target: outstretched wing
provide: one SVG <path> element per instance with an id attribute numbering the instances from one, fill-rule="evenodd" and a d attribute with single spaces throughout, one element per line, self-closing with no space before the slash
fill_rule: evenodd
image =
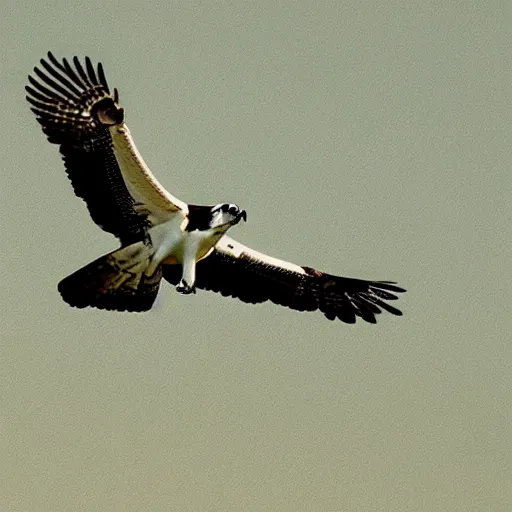
<path id="1" fill-rule="evenodd" d="M 34 68 L 34 77 L 29 76 L 30 85 L 26 87 L 27 97 L 38 120 L 51 143 L 59 144 L 67 172 L 77 196 L 82 198 L 86 203 L 92 218 L 102 229 L 115 235 L 126 245 L 145 238 L 148 228 L 153 224 L 163 221 L 173 212 L 186 210 L 186 205 L 173 197 L 161 186 L 149 170 L 136 148 L 124 121 L 124 111 L 118 104 L 117 90 L 111 95 L 101 63 L 95 69 L 87 56 L 84 67 L 76 56 L 73 60 L 73 66 L 64 58 L 61 63 L 49 52 L 47 60 L 41 59 L 41 68 Z"/>
<path id="2" fill-rule="evenodd" d="M 196 276 L 196 286 L 239 299 L 248 303 L 261 303 L 269 300 L 277 304 L 301 311 L 312 311 L 319 310 L 330 320 L 339 319 L 346 323 L 355 323 L 357 316 L 370 323 L 376 323 L 376 317 L 383 309 L 394 315 L 401 316 L 401 312 L 384 301 L 397 300 L 397 294 L 405 291 L 394 283 L 385 281 L 370 281 L 334 276 L 320 272 L 308 267 L 303 267 L 259 253 L 225 236 L 219 242 L 213 251 L 206 257 L 197 263 Z M 181 276 L 181 265 L 163 265 L 163 277 L 173 284 L 177 284 Z"/>

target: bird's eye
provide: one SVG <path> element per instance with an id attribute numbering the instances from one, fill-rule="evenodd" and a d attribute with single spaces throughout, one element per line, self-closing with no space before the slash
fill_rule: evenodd
<path id="1" fill-rule="evenodd" d="M 238 213 L 238 209 L 235 205 L 231 205 L 229 208 L 228 212 L 234 216 L 236 216 Z"/>

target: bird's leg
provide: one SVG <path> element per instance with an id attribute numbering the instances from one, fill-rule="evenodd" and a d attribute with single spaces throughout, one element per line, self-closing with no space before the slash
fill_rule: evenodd
<path id="1" fill-rule="evenodd" d="M 196 293 L 195 285 L 196 265 L 196 256 L 198 245 L 195 241 L 189 240 L 187 244 L 185 245 L 183 253 L 182 267 L 183 271 L 181 280 L 176 287 L 176 291 L 182 294 L 187 294 Z"/>

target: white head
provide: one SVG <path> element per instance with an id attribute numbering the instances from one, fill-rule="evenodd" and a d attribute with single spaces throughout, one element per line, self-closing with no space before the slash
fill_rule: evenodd
<path id="1" fill-rule="evenodd" d="M 237 205 L 229 203 L 221 203 L 212 207 L 208 206 L 188 205 L 188 222 L 186 230 L 190 232 L 197 230 L 204 232 L 209 232 L 214 231 L 218 234 L 224 233 L 232 226 L 238 223 L 241 219 L 246 220 L 247 216 L 245 211 L 240 209 Z"/>
<path id="2" fill-rule="evenodd" d="M 210 228 L 226 227 L 226 229 L 233 225 L 237 224 L 241 220 L 247 221 L 247 215 L 245 210 L 240 209 L 240 207 L 235 204 L 229 203 L 221 203 L 214 206 L 211 210 Z"/>

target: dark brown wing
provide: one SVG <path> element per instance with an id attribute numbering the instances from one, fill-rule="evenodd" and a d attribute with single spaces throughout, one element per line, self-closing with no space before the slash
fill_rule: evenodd
<path id="1" fill-rule="evenodd" d="M 346 323 L 355 323 L 357 316 L 369 323 L 376 323 L 376 316 L 383 310 L 400 317 L 401 312 L 384 301 L 397 300 L 397 294 L 405 291 L 394 283 L 379 281 L 371 281 L 341 277 L 326 274 L 307 267 L 302 267 L 268 257 L 236 242 L 225 236 L 211 254 L 197 263 L 196 276 L 196 287 L 220 293 L 225 296 L 230 296 L 248 303 L 259 303 L 268 301 L 300 311 L 312 311 L 319 310 L 330 320 L 338 319 Z M 163 277 L 173 284 L 177 284 L 181 277 L 181 265 L 163 265 Z"/>
<path id="2" fill-rule="evenodd" d="M 134 208 L 135 203 L 124 182 L 113 150 L 111 137 L 108 128 L 96 119 L 100 105 L 103 112 L 110 110 L 118 115 L 123 116 L 123 111 L 117 105 L 117 91 L 111 96 L 102 66 L 98 64 L 96 72 L 89 58 L 85 58 L 85 70 L 77 57 L 73 59 L 74 67 L 65 59 L 60 62 L 49 52 L 48 60 L 41 59 L 41 69 L 34 68 L 34 77 L 29 76 L 30 85 L 26 87 L 27 97 L 37 118 L 50 142 L 59 145 L 68 175 L 72 183 L 76 195 L 85 201 L 92 218 L 102 229 L 115 235 L 125 245 L 144 239 L 149 225 L 146 216 L 137 212 Z"/>
<path id="3" fill-rule="evenodd" d="M 142 242 L 121 248 L 97 259 L 63 279 L 58 285 L 58 289 L 63 299 L 70 305 L 77 308 L 94 307 L 99 309 L 140 312 L 150 310 L 157 296 L 162 274 L 160 266 L 150 277 L 143 273 L 155 248 Z"/>

